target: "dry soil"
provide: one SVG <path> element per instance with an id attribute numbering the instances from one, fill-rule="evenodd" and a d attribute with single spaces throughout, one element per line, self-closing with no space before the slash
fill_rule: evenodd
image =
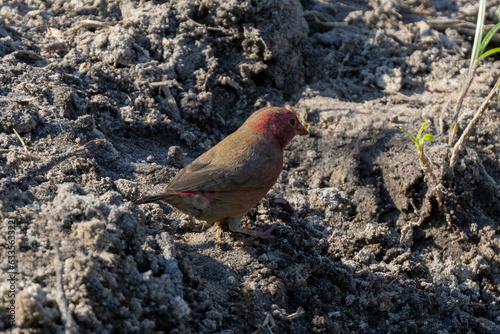
<path id="1" fill-rule="evenodd" d="M 468 67 L 477 8 L 476 0 L 363 1 L 277 0 L 80 1 L 4 0 L 0 4 L 0 263 L 0 330 L 19 333 L 253 333 L 500 333 L 500 121 L 497 98 L 493 100 L 461 152 L 455 168 L 449 168 L 448 126 Z M 254 110 L 270 105 L 290 107 L 308 124 L 311 134 L 294 140 L 286 151 L 284 171 L 270 193 L 243 219 L 248 227 L 262 230 L 276 224 L 275 239 L 243 242 L 244 236 L 195 222 L 162 202 L 136 207 L 130 203 L 142 195 L 159 192 L 180 169 L 237 128 Z M 460 135 L 500 74 L 500 62 L 491 58 L 480 65 L 459 119 Z M 421 171 L 414 143 L 399 129 L 403 127 L 415 134 L 426 119 L 432 121 L 426 130 L 436 138 L 425 146 L 444 200 L 440 206 L 435 198 L 435 187 Z M 498 23 L 497 3 L 488 4 L 486 24 Z M 11 305 L 15 305 L 15 321 L 10 321 Z"/>

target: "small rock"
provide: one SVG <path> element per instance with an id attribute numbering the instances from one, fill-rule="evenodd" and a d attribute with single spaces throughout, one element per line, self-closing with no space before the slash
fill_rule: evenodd
<path id="1" fill-rule="evenodd" d="M 185 159 L 183 151 L 181 147 L 177 146 L 170 146 L 168 150 L 168 163 L 174 167 L 183 168 L 185 164 Z"/>
<path id="2" fill-rule="evenodd" d="M 306 153 L 307 157 L 314 159 L 317 158 L 318 155 L 316 151 L 312 150 L 308 150 Z"/>

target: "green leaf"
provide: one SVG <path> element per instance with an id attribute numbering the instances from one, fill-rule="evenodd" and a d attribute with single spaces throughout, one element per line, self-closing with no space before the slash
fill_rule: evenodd
<path id="1" fill-rule="evenodd" d="M 427 120 L 421 127 L 418 133 L 416 138 L 419 142 L 420 144 L 420 137 L 423 132 L 425 128 L 430 122 L 430 120 Z"/>
<path id="2" fill-rule="evenodd" d="M 422 143 L 425 140 L 433 141 L 434 140 L 434 136 L 430 134 L 425 134 L 422 139 Z"/>
<path id="3" fill-rule="evenodd" d="M 486 35 L 480 45 L 479 51 L 478 55 L 482 55 L 485 49 L 489 43 L 494 34 L 500 29 L 500 23 L 497 23 Z M 481 56 L 477 58 L 479 59 Z"/>
<path id="4" fill-rule="evenodd" d="M 486 0 L 480 0 L 479 2 L 479 6 L 476 27 L 475 34 L 471 56 L 471 61 L 470 68 L 472 68 L 477 61 L 477 59 L 479 56 L 479 49 L 483 34 L 484 26 L 485 9 L 486 5 Z"/>
<path id="5" fill-rule="evenodd" d="M 500 48 L 493 48 L 495 49 L 491 49 L 487 51 L 482 54 L 481 55 L 478 59 L 478 61 L 480 61 L 485 58 L 493 54 L 500 52 Z"/>
<path id="6" fill-rule="evenodd" d="M 404 128 L 400 127 L 400 129 L 406 133 L 417 146 L 418 148 L 419 144 L 419 141 L 411 134 L 406 130 Z"/>

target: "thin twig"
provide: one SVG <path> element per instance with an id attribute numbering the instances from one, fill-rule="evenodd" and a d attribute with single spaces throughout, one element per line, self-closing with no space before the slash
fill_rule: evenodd
<path id="1" fill-rule="evenodd" d="M 299 317 L 303 316 L 305 314 L 305 310 L 301 307 L 299 307 L 296 312 L 295 312 L 291 314 L 286 316 L 286 317 L 288 320 L 292 320 Z"/>
<path id="2" fill-rule="evenodd" d="M 106 22 L 97 21 L 93 20 L 83 20 L 76 23 L 75 26 L 68 30 L 70 34 L 75 34 L 79 29 L 84 28 L 92 29 L 106 27 L 104 26 L 108 26 L 108 23 Z"/>
<path id="3" fill-rule="evenodd" d="M 149 84 L 153 87 L 158 87 L 165 86 L 169 84 L 167 81 L 160 81 L 158 82 L 153 82 Z"/>
<path id="4" fill-rule="evenodd" d="M 35 97 L 24 95 L 18 94 L 16 94 L 12 96 L 0 96 L 0 102 L 9 102 L 26 103 L 35 100 Z"/>
<path id="5" fill-rule="evenodd" d="M 58 305 L 61 315 L 64 330 L 66 334 L 72 334 L 78 332 L 77 324 L 75 323 L 68 306 L 67 300 L 65 294 L 63 279 L 64 269 L 64 265 L 62 261 L 62 258 L 59 247 L 60 247 L 60 241 L 56 241 L 55 246 L 56 255 L 54 260 L 54 264 L 56 276 L 56 302 Z"/>
<path id="6" fill-rule="evenodd" d="M 176 101 L 171 92 L 168 86 L 161 86 L 160 88 L 164 94 L 170 107 L 171 111 L 171 115 L 176 121 L 180 120 L 180 114 Z"/>
<path id="7" fill-rule="evenodd" d="M 317 14 L 316 13 L 312 13 L 314 14 L 311 14 L 315 21 L 317 23 L 323 26 L 331 28 L 344 28 L 348 26 L 348 24 L 342 21 L 343 22 L 329 21 L 321 21 Z"/>
<path id="8" fill-rule="evenodd" d="M 31 59 L 36 60 L 46 61 L 46 59 L 40 55 L 34 52 L 26 50 L 19 50 L 15 51 L 11 54 L 25 56 Z"/>
<path id="9" fill-rule="evenodd" d="M 201 27 L 203 27 L 207 29 L 208 30 L 216 31 L 227 32 L 228 30 L 224 28 L 216 27 L 207 26 L 198 22 L 197 22 L 192 19 L 188 17 L 188 20 L 193 23 Z"/>
<path id="10" fill-rule="evenodd" d="M 454 19 L 448 20 L 444 20 L 438 19 L 436 20 L 427 20 L 426 23 L 433 29 L 437 30 L 441 32 L 445 32 L 447 28 L 452 28 L 462 35 L 466 35 L 470 37 L 474 37 L 476 29 L 476 24 L 468 21 Z M 500 36 L 495 34 L 492 38 L 492 42 L 496 43 L 500 43 Z M 494 26 L 494 24 L 485 25 L 485 31 L 491 30 Z"/>
<path id="11" fill-rule="evenodd" d="M 180 113 L 176 102 L 175 99 L 168 86 L 170 83 L 166 81 L 160 81 L 158 82 L 153 82 L 149 84 L 153 87 L 159 87 L 159 88 L 163 93 L 167 99 L 167 101 L 170 107 L 171 115 L 175 120 L 180 120 Z"/>
<path id="12" fill-rule="evenodd" d="M 478 67 L 478 62 L 474 66 L 469 68 L 467 75 L 466 80 L 463 86 L 457 103 L 455 109 L 451 122 L 451 126 L 449 130 L 449 140 L 448 144 L 451 145 L 453 142 L 456 132 L 457 122 L 461 109 L 464 98 L 467 93 L 469 89 L 475 74 Z"/>
<path id="13" fill-rule="evenodd" d="M 469 136 L 479 119 L 479 118 L 486 108 L 498 89 L 500 82 L 500 76 L 496 82 L 494 86 L 491 90 L 489 94 L 483 103 L 478 109 L 466 128 L 455 145 L 450 162 L 450 167 L 454 167 L 456 163 L 457 157 L 462 145 Z"/>
<path id="14" fill-rule="evenodd" d="M 257 330 L 251 333 L 252 334 L 257 334 L 261 332 L 262 330 L 266 328 L 271 334 L 273 333 L 272 328 L 274 328 L 276 325 L 273 317 L 270 313 L 266 313 L 266 314 L 265 318 L 263 322 Z"/>
<path id="15" fill-rule="evenodd" d="M 15 129 L 14 127 L 13 130 L 16 136 L 17 136 L 21 143 L 25 151 L 27 152 L 28 150 L 22 138 L 19 134 Z"/>

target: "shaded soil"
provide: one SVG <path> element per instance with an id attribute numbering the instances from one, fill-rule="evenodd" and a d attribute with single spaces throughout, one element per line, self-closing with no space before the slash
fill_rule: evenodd
<path id="1" fill-rule="evenodd" d="M 468 65 L 472 38 L 466 22 L 475 22 L 477 7 L 474 1 L 415 1 L 411 4 L 380 0 L 339 2 L 284 0 L 256 1 L 36 1 L 0 1 L 0 216 L 1 220 L 0 329 L 14 333 L 82 332 L 100 333 L 500 333 L 500 122 L 496 97 L 485 112 L 453 169 L 449 168 L 448 124 Z M 276 224 L 275 239 L 243 243 L 244 236 L 211 228 L 207 223 L 194 221 L 162 202 L 136 207 L 130 203 L 142 195 L 162 191 L 170 179 L 184 166 L 237 128 L 254 110 L 271 105 L 291 107 L 310 127 L 310 136 L 295 138 L 285 152 L 285 166 L 277 184 L 244 219 L 245 226 L 262 230 Z M 459 120 L 460 134 L 500 74 L 500 64 L 492 58 L 480 66 Z M 414 144 L 399 128 L 415 133 L 427 118 L 436 140 L 425 145 L 445 200 L 439 207 L 433 185 L 421 171 Z M 498 23 L 497 7 L 488 9 L 487 24 Z M 10 322 L 9 306 L 15 304 L 15 323 Z M 447 26 L 435 23 L 453 19 L 462 22 Z M 16 282 L 13 296 L 10 281 L 14 275 Z"/>

